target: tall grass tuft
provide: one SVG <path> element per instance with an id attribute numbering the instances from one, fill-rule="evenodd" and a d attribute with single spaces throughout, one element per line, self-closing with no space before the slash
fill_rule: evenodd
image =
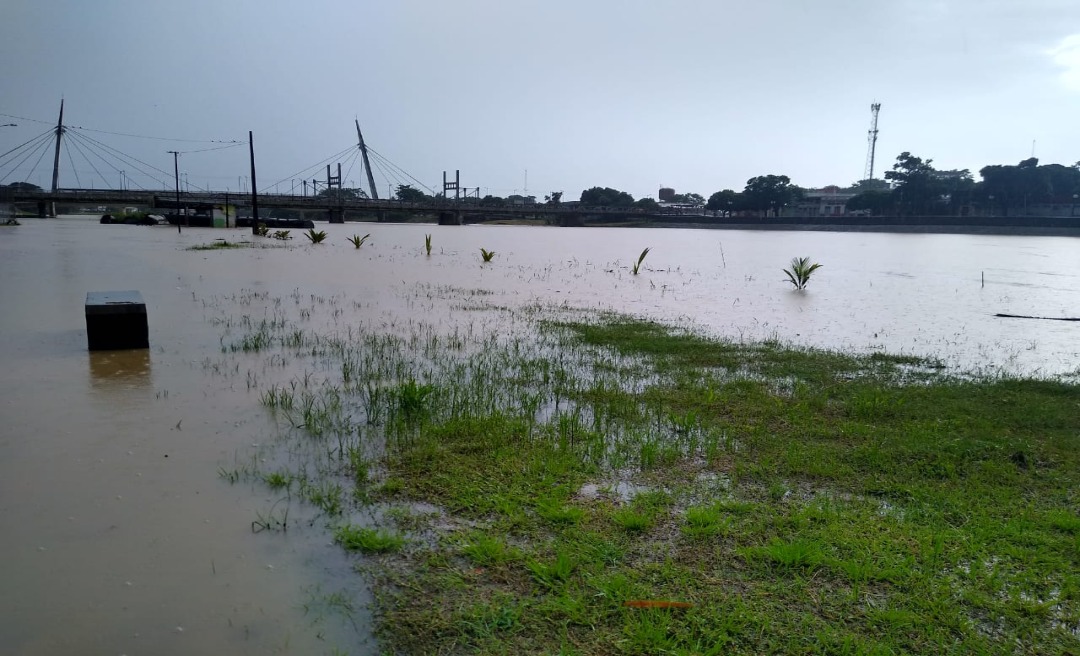
<path id="1" fill-rule="evenodd" d="M 425 240 L 424 245 L 427 257 L 431 255 L 432 245 L 432 234 L 425 234 Z"/>
<path id="2" fill-rule="evenodd" d="M 820 263 L 812 263 L 809 257 L 792 258 L 790 269 L 783 269 L 784 273 L 788 276 L 788 280 L 793 284 L 796 290 L 804 290 L 813 272 L 822 266 Z"/>
<path id="3" fill-rule="evenodd" d="M 354 235 L 347 240 L 352 243 L 356 249 L 360 249 L 365 242 L 370 236 L 370 233 L 361 237 L 358 235 Z"/>
<path id="4" fill-rule="evenodd" d="M 639 273 L 640 267 L 643 261 L 649 252 L 651 248 L 647 247 L 641 253 L 639 257 L 632 267 L 632 275 L 638 275 Z"/>
<path id="5" fill-rule="evenodd" d="M 387 531 L 352 525 L 345 525 L 337 528 L 334 532 L 334 539 L 347 550 L 354 551 L 361 551 L 367 553 L 380 553 L 398 551 L 405 545 L 405 539 L 400 535 Z"/>
<path id="6" fill-rule="evenodd" d="M 319 244 L 323 242 L 327 237 L 326 231 L 316 231 L 313 227 L 303 234 L 309 239 L 312 244 Z"/>
<path id="7" fill-rule="evenodd" d="M 496 253 L 493 251 L 489 251 L 484 248 L 480 248 L 482 259 L 484 263 L 490 262 Z"/>

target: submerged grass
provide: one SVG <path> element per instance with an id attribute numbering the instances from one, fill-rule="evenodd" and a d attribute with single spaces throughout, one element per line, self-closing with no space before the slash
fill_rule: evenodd
<path id="1" fill-rule="evenodd" d="M 194 245 L 186 248 L 185 250 L 194 251 L 202 251 L 217 250 L 250 248 L 254 246 L 251 242 L 242 241 L 240 242 L 231 242 L 221 239 L 211 243 Z"/>
<path id="2" fill-rule="evenodd" d="M 538 332 L 513 340 L 480 333 L 449 338 L 414 326 L 410 336 L 305 337 L 303 352 L 286 344 L 291 325 L 260 326 L 258 343 L 237 342 L 235 351 L 285 350 L 322 374 L 267 388 L 260 397 L 289 434 L 291 459 L 303 448 L 314 454 L 302 473 L 276 470 L 261 476 L 269 486 L 295 490 L 337 523 L 359 504 L 430 508 L 431 512 L 387 512 L 398 532 L 339 524 L 333 537 L 348 550 L 386 554 L 369 569 L 378 599 L 377 619 L 384 650 L 393 653 L 1016 653 L 1077 653 L 1080 640 L 1080 389 L 1060 381 L 952 377 L 932 361 L 884 354 L 860 355 L 721 341 L 651 322 L 607 315 L 594 321 L 540 321 Z"/>

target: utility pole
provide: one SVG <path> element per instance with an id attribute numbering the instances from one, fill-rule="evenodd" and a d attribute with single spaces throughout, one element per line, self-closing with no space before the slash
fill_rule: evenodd
<path id="1" fill-rule="evenodd" d="M 179 214 L 180 208 L 180 191 L 178 165 L 178 159 L 179 151 L 166 151 L 174 155 L 174 168 L 175 190 L 177 221 L 178 234 L 182 232 L 181 227 L 181 223 Z"/>
<path id="2" fill-rule="evenodd" d="M 258 235 L 258 211 L 256 173 L 253 143 L 253 133 L 249 130 L 249 148 L 250 158 L 251 180 L 252 223 L 252 235 Z"/>

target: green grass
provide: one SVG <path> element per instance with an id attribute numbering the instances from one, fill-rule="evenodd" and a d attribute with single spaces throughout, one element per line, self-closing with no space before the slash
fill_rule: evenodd
<path id="1" fill-rule="evenodd" d="M 343 379 L 338 360 L 352 362 L 347 380 L 270 385 L 258 398 L 280 418 L 293 454 L 312 449 L 311 479 L 264 474 L 267 485 L 286 484 L 331 516 L 341 514 L 353 488 L 399 509 L 385 514 L 409 535 L 410 549 L 402 551 L 405 535 L 351 526 L 336 528 L 334 537 L 345 549 L 388 553 L 369 573 L 376 593 L 381 646 L 392 653 L 893 653 L 996 654 L 1080 652 L 1080 388 L 1058 381 L 950 376 L 935 361 L 887 354 L 860 355 L 715 340 L 661 324 L 607 315 L 595 321 L 542 321 L 534 335 L 502 342 L 486 334 L 473 337 L 359 335 L 351 343 L 306 336 L 312 368 Z M 290 327 L 270 327 L 261 349 L 303 356 L 283 343 Z M 678 601 L 693 604 L 686 609 L 626 607 L 626 601 Z"/>
<path id="2" fill-rule="evenodd" d="M 398 551 L 404 546 L 406 540 L 403 536 L 383 530 L 351 525 L 346 525 L 337 528 L 334 532 L 334 540 L 340 544 L 345 549 L 351 551 L 360 551 L 366 553 L 382 553 Z"/>
<path id="3" fill-rule="evenodd" d="M 482 566 L 493 566 L 502 565 L 520 559 L 520 555 L 517 550 L 509 546 L 497 536 L 492 536 L 480 531 L 476 531 L 465 538 L 465 542 L 462 548 L 462 553 L 474 564 Z"/>
<path id="4" fill-rule="evenodd" d="M 648 513 L 637 511 L 633 509 L 628 508 L 617 511 L 612 514 L 613 521 L 625 531 L 630 532 L 642 532 L 648 530 L 653 522 L 653 517 Z"/>
<path id="5" fill-rule="evenodd" d="M 184 250 L 195 251 L 203 251 L 218 250 L 237 249 L 250 248 L 254 245 L 250 242 L 231 242 L 221 239 L 212 243 L 195 245 L 188 247 Z"/>

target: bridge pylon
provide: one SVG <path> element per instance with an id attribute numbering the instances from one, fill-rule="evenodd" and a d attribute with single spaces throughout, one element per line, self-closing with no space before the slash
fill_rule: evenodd
<path id="1" fill-rule="evenodd" d="M 55 129 L 55 141 L 54 164 L 52 174 L 52 181 L 51 190 L 54 195 L 58 191 L 58 186 L 59 168 L 61 148 L 61 140 L 64 130 L 63 122 L 64 100 L 61 99 L 59 115 L 57 126 Z M 47 216 L 53 218 L 57 217 L 55 200 L 48 203 L 48 208 L 44 208 L 39 205 L 39 214 L 44 218 Z"/>

